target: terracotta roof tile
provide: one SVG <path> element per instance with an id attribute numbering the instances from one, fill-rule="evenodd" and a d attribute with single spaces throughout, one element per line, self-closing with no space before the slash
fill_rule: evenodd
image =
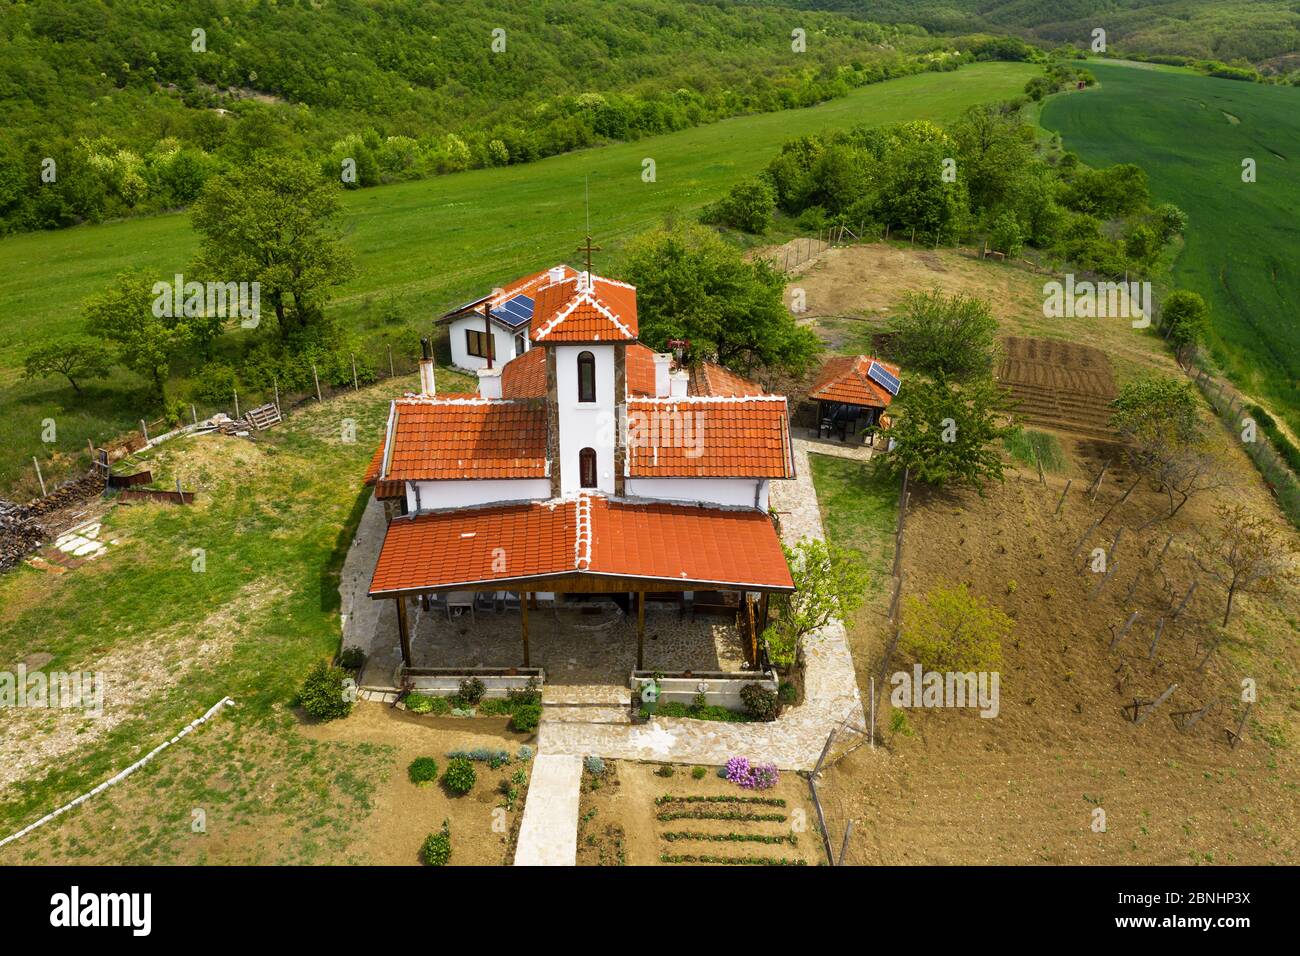
<path id="1" fill-rule="evenodd" d="M 718 477 L 783 478 L 794 477 L 786 402 L 782 397 L 744 398 L 693 397 L 682 400 L 633 400 L 628 402 L 628 475 L 632 477 Z"/>
<path id="2" fill-rule="evenodd" d="M 410 590 L 492 584 L 553 575 L 594 574 L 791 590 L 793 584 L 775 528 L 767 515 L 757 510 L 690 507 L 685 505 L 636 503 L 583 495 L 577 499 L 436 512 L 395 519 L 389 526 L 369 591 L 373 598 Z"/>
<path id="3" fill-rule="evenodd" d="M 690 393 L 707 396 L 724 397 L 756 396 L 766 394 L 762 386 L 743 377 L 720 365 L 709 362 L 702 362 L 691 368 Z"/>
<path id="4" fill-rule="evenodd" d="M 867 371 L 874 360 L 897 378 L 900 374 L 899 367 L 864 355 L 835 357 L 826 361 L 820 375 L 809 394 L 811 399 L 882 408 L 890 405 L 893 395 L 867 376 Z"/>
<path id="5" fill-rule="evenodd" d="M 546 372 L 545 349 L 534 347 L 502 366 L 501 381 L 503 399 L 513 399 L 542 398 L 546 396 Z"/>
<path id="6" fill-rule="evenodd" d="M 395 415 L 392 427 L 391 450 L 382 479 L 402 481 L 477 478 L 538 478 L 546 475 L 547 416 L 540 404 L 497 400 L 490 401 L 471 396 L 440 396 L 435 399 L 408 399 L 395 402 Z"/>
<path id="7" fill-rule="evenodd" d="M 536 297 L 530 335 L 534 342 L 635 341 L 638 331 L 635 288 L 624 283 L 600 277 L 592 277 L 592 289 L 579 288 L 580 275 L 542 288 Z"/>

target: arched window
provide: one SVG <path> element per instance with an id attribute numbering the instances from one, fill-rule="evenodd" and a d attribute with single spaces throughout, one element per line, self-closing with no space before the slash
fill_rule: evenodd
<path id="1" fill-rule="evenodd" d="M 581 449 L 579 457 L 580 488 L 586 488 L 597 488 L 597 459 L 595 450 L 589 447 Z"/>
<path id="2" fill-rule="evenodd" d="M 584 403 L 594 403 L 596 399 L 596 380 L 594 355 L 588 351 L 583 351 L 577 358 L 578 388 L 578 401 Z"/>

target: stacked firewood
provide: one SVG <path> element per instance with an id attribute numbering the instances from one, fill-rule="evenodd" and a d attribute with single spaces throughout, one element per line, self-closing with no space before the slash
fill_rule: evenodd
<path id="1" fill-rule="evenodd" d="M 64 483 L 47 495 L 22 505 L 0 500 L 0 572 L 6 571 L 20 562 L 48 537 L 46 524 L 59 525 L 57 517 L 48 523 L 41 520 L 65 508 L 77 505 L 101 493 L 104 487 L 103 470 L 95 468 L 84 475 Z"/>

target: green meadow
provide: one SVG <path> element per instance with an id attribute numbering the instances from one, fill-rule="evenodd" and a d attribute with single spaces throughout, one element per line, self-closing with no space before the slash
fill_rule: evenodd
<path id="1" fill-rule="evenodd" d="M 1082 95 L 1056 96 L 1044 105 L 1041 124 L 1060 133 L 1066 147 L 1092 166 L 1134 161 L 1148 171 L 1153 196 L 1178 204 L 1190 216 L 1185 245 L 1174 266 L 1174 285 L 1200 292 L 1212 309 L 1214 356 L 1240 386 L 1272 404 L 1293 429 L 1300 429 L 1300 149 L 1300 89 L 1214 79 L 1181 70 L 1119 63 L 1089 62 L 1101 86 Z M 1243 159 L 1255 160 L 1256 182 L 1242 182 Z"/>
<path id="2" fill-rule="evenodd" d="M 971 104 L 1014 96 L 1039 69 L 1023 63 L 982 63 L 947 73 L 929 73 L 873 85 L 813 108 L 741 117 L 676 133 L 558 156 L 530 164 L 478 171 L 349 193 L 345 196 L 346 236 L 357 257 L 358 276 L 340 291 L 332 308 L 344 323 L 365 333 L 375 325 L 375 304 L 394 298 L 421 327 L 443 310 L 515 275 L 573 256 L 585 230 L 583 177 L 590 178 L 591 229 L 602 248 L 595 261 L 599 269 L 625 239 L 674 215 L 689 215 L 765 164 L 784 140 L 807 132 L 860 123 L 879 124 L 921 118 L 950 121 Z M 198 245 L 185 212 L 0 239 L 0 442 L 0 491 L 31 474 L 30 456 L 79 455 L 89 437 L 99 441 L 132 427 L 142 413 L 140 383 L 124 371 L 89 387 L 81 398 L 56 379 L 20 382 L 22 356 L 34 343 L 79 328 L 81 303 L 123 270 L 139 268 L 167 277 L 186 268 Z M 41 444 L 41 422 L 48 417 L 58 424 L 58 443 Z M 654 162 L 653 182 L 643 175 L 646 159 Z"/>

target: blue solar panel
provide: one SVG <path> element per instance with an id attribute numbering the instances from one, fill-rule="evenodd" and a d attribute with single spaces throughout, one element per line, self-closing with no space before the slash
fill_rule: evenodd
<path id="1" fill-rule="evenodd" d="M 882 386 L 892 395 L 897 395 L 901 384 L 898 378 L 893 375 L 882 366 L 872 360 L 868 370 L 868 377 Z"/>
<path id="2" fill-rule="evenodd" d="M 526 295 L 518 295 L 493 310 L 493 316 L 513 327 L 517 327 L 530 322 L 534 311 L 534 300 Z"/>

